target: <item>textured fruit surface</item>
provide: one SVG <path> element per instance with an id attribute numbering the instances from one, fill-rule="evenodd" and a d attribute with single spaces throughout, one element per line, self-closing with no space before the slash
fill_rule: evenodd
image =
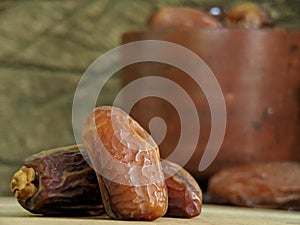
<path id="1" fill-rule="evenodd" d="M 11 189 L 21 206 L 32 213 L 48 215 L 67 216 L 98 215 L 105 212 L 104 211 L 97 179 L 94 171 L 84 159 L 77 146 L 72 146 L 67 148 L 60 148 L 52 150 L 44 151 L 32 156 L 25 161 L 19 171 L 16 172 L 11 182 Z"/>
<path id="2" fill-rule="evenodd" d="M 187 218 L 194 217 L 200 215 L 202 206 L 202 192 L 198 184 L 195 180 L 186 170 L 182 168 L 178 165 L 174 163 L 164 160 L 162 163 L 163 172 L 166 179 L 165 181 L 168 188 L 168 208 L 166 216 L 173 217 Z"/>
<path id="3" fill-rule="evenodd" d="M 167 209 L 168 201 L 167 189 L 161 168 L 159 150 L 156 144 L 149 134 L 134 120 L 125 112 L 118 108 L 108 106 L 96 107 L 87 118 L 83 125 L 82 139 L 98 178 L 105 210 L 110 217 L 117 219 L 140 220 L 154 220 L 164 215 Z"/>
<path id="4" fill-rule="evenodd" d="M 271 208 L 285 208 L 297 210 L 300 210 L 300 163 L 294 162 L 272 162 L 268 163 L 263 163 L 227 169 L 225 169 L 215 174 L 209 181 L 208 190 L 212 198 L 212 201 L 216 203 L 224 203 L 245 206 Z"/>

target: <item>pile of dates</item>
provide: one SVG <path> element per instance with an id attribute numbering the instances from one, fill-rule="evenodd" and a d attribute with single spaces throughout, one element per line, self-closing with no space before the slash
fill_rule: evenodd
<path id="1" fill-rule="evenodd" d="M 151 136 L 134 120 L 126 113 L 117 107 L 103 106 L 95 109 L 88 117 L 83 126 L 83 144 L 43 151 L 28 158 L 13 176 L 10 186 L 20 205 L 31 213 L 49 216 L 97 216 L 105 214 L 114 219 L 131 220 L 154 220 L 162 216 L 171 217 L 190 218 L 200 215 L 202 206 L 202 192 L 197 182 L 188 172 L 178 165 L 169 161 L 160 159 L 159 150 Z M 216 173 L 209 179 L 208 190 L 211 203 L 228 204 L 251 207 L 278 208 L 300 210 L 300 164 L 296 162 L 269 162 L 225 169 Z"/>
<path id="2" fill-rule="evenodd" d="M 50 216 L 86 216 L 106 214 L 112 218 L 126 220 L 154 220 L 163 216 L 189 218 L 197 216 L 201 213 L 202 201 L 202 193 L 200 187 L 191 175 L 177 164 L 160 159 L 159 150 L 157 145 L 149 134 L 133 119 L 125 112 L 118 108 L 109 106 L 104 106 L 93 109 L 83 125 L 82 139 L 84 144 L 54 149 L 41 152 L 28 158 L 14 175 L 10 185 L 11 189 L 21 206 L 30 212 Z M 85 159 L 86 154 L 90 158 L 88 163 Z"/>
<path id="3" fill-rule="evenodd" d="M 202 192 L 198 184 L 190 174 L 177 164 L 161 159 L 157 145 L 149 134 L 132 118 L 119 108 L 108 106 L 94 108 L 83 124 L 82 137 L 83 144 L 43 151 L 28 158 L 13 176 L 10 187 L 21 206 L 32 213 L 50 216 L 96 216 L 106 214 L 113 219 L 132 220 L 154 220 L 163 216 L 172 217 L 190 218 L 200 215 L 202 204 Z M 209 179 L 208 190 L 212 203 L 231 204 L 243 206 L 300 209 L 300 165 L 296 162 L 279 162 L 275 163 L 263 163 L 220 171 Z M 198 9 L 179 7 L 165 7 L 154 13 L 148 20 L 148 26 L 154 29 L 180 28 L 181 29 L 234 27 L 241 28 L 255 28 L 272 27 L 271 17 L 266 12 L 256 5 L 251 3 L 242 3 L 234 6 L 225 13 L 219 10 L 217 14 L 213 10 L 211 14 Z"/>
<path id="4" fill-rule="evenodd" d="M 148 25 L 150 28 L 159 30 L 162 29 L 186 29 L 209 28 L 219 28 L 223 27 L 234 28 L 240 28 L 253 29 L 264 28 L 273 26 L 273 21 L 269 13 L 258 5 L 253 3 L 248 2 L 244 2 L 232 6 L 232 7 L 227 10 L 223 10 L 222 8 L 218 7 L 213 7 L 207 12 L 203 10 L 194 8 L 184 7 L 166 7 L 162 8 L 156 12 L 150 17 L 148 21 Z"/>

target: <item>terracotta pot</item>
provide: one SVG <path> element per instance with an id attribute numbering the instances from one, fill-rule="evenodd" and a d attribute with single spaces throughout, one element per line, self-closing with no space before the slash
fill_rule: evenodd
<path id="1" fill-rule="evenodd" d="M 162 40 L 177 43 L 191 50 L 201 57 L 211 69 L 216 77 L 222 89 L 225 100 L 227 113 L 227 127 L 223 143 L 217 156 L 211 165 L 204 171 L 199 171 L 198 166 L 210 134 L 210 110 L 206 99 L 201 90 L 194 82 L 180 70 L 166 64 L 146 62 L 134 64 L 124 68 L 122 75 L 124 86 L 140 77 L 155 74 L 170 79 L 182 86 L 189 94 L 193 100 L 200 116 L 201 130 L 199 141 L 195 153 L 184 167 L 199 180 L 205 180 L 213 173 L 225 167 L 244 164 L 255 161 L 300 160 L 300 112 L 299 108 L 300 94 L 300 31 L 291 31 L 280 29 L 265 29 L 257 30 L 235 29 L 202 29 L 200 30 L 177 30 L 128 32 L 123 35 L 123 43 L 141 40 Z M 178 115 L 172 105 L 166 101 L 158 98 L 147 98 L 138 102 L 130 112 L 146 129 L 152 117 L 159 116 L 164 119 L 168 128 L 166 136 L 160 145 L 161 155 L 164 159 L 171 154 L 180 136 L 180 126 Z M 181 104 L 186 104 L 183 100 Z"/>

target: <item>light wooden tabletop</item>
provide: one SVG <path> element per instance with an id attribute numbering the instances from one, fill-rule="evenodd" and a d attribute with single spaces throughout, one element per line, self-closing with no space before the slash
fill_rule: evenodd
<path id="1" fill-rule="evenodd" d="M 64 225 L 69 222 L 73 225 L 83 225 L 104 224 L 108 225 L 113 224 L 129 224 L 127 225 L 136 224 L 141 224 L 145 223 L 149 224 L 172 225 L 180 224 L 191 225 L 263 225 L 291 225 L 300 224 L 300 212 L 293 212 L 281 210 L 273 210 L 257 209 L 234 207 L 210 205 L 204 205 L 200 216 L 190 219 L 162 218 L 156 220 L 152 222 L 120 221 L 112 220 L 106 216 L 96 217 L 75 218 L 47 217 L 31 214 L 23 209 L 16 201 L 14 198 L 6 197 L 0 197 L 0 225 L 11 225 L 9 224 L 28 225 Z"/>

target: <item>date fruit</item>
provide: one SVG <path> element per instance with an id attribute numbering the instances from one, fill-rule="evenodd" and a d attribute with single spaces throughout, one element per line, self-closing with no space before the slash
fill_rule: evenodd
<path id="1" fill-rule="evenodd" d="M 300 163 L 294 162 L 271 162 L 267 163 L 261 163 L 238 167 L 221 170 L 210 178 L 208 186 L 208 191 L 210 194 L 212 202 L 217 203 L 230 204 L 242 206 L 272 208 L 281 208 L 295 210 L 300 210 Z"/>
<path id="2" fill-rule="evenodd" d="M 222 27 L 221 23 L 216 19 L 207 13 L 198 9 L 196 9 L 185 7 L 164 7 L 159 10 L 152 15 L 148 20 L 148 24 L 151 28 L 156 29 L 174 28 L 178 29 L 191 28 L 217 28 Z"/>
<path id="3" fill-rule="evenodd" d="M 88 153 L 89 157 L 97 175 L 104 205 L 106 212 L 111 218 L 129 220 L 154 220 L 163 216 L 166 212 L 168 204 L 168 200 L 167 189 L 161 167 L 160 160 L 159 150 L 157 145 L 148 133 L 134 120 L 125 112 L 118 108 L 109 106 L 102 106 L 94 109 L 86 119 L 83 125 L 82 139 L 84 146 Z"/>
<path id="4" fill-rule="evenodd" d="M 228 10 L 226 14 L 225 21 L 226 26 L 230 27 L 247 28 L 252 28 L 254 29 L 266 27 L 271 27 L 273 23 L 271 18 L 269 14 L 257 5 L 253 3 L 245 2 L 244 3 L 240 3 L 234 6 Z"/>
<path id="5" fill-rule="evenodd" d="M 69 146 L 71 147 L 59 148 L 51 150 L 43 151 L 28 158 L 14 175 L 10 184 L 11 191 L 13 192 L 19 203 L 23 208 L 33 213 L 51 216 L 73 216 L 98 215 L 104 213 L 104 208 L 102 203 L 100 191 L 97 179 L 94 171 L 85 160 L 80 151 L 78 146 Z"/>
<path id="6" fill-rule="evenodd" d="M 202 206 L 202 192 L 198 184 L 192 176 L 184 169 L 178 165 L 174 163 L 165 160 L 161 162 L 164 175 L 166 179 L 165 181 L 168 188 L 168 208 L 167 212 L 165 216 L 172 217 L 189 218 L 194 217 L 200 215 Z"/>

